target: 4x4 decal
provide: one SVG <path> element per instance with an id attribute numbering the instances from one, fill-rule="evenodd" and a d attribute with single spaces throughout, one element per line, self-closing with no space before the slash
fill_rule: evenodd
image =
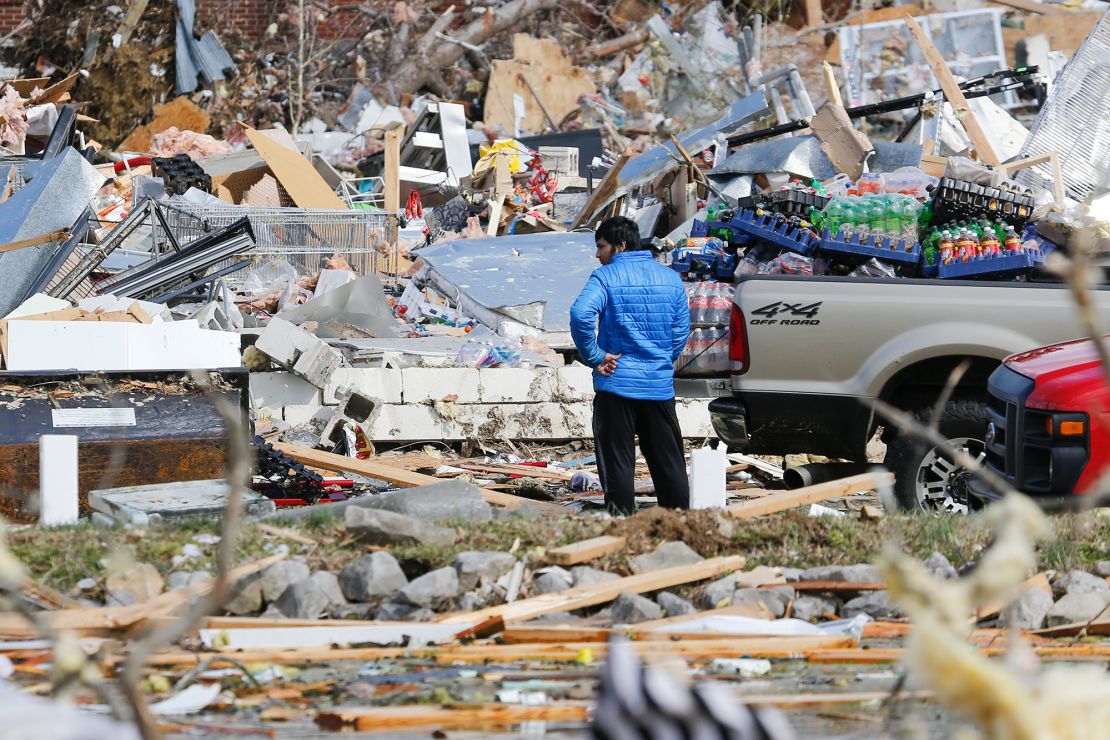
<path id="1" fill-rule="evenodd" d="M 752 315 L 762 317 L 758 319 L 752 319 L 748 322 L 752 325 L 816 325 L 821 322 L 816 317 L 823 302 L 818 302 L 805 305 L 800 303 L 791 304 L 780 301 L 776 301 L 752 311 Z"/>

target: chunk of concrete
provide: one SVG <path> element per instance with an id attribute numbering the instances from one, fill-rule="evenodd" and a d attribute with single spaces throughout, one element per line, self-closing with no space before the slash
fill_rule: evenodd
<path id="1" fill-rule="evenodd" d="M 736 574 L 730 574 L 706 586 L 698 600 L 701 609 L 713 609 L 730 604 L 732 596 L 736 588 Z"/>
<path id="2" fill-rule="evenodd" d="M 474 591 L 468 591 L 459 597 L 457 605 L 458 610 L 464 612 L 475 611 L 483 609 L 487 607 L 488 603 L 482 595 Z"/>
<path id="3" fill-rule="evenodd" d="M 668 591 L 663 591 L 656 595 L 656 602 L 664 611 L 666 617 L 680 616 L 694 613 L 698 610 L 692 603 Z"/>
<path id="4" fill-rule="evenodd" d="M 318 581 L 315 581 L 310 577 L 289 586 L 273 604 L 285 617 L 297 619 L 315 619 L 324 616 L 333 605 L 333 598 Z"/>
<path id="5" fill-rule="evenodd" d="M 769 610 L 774 618 L 780 618 L 784 616 L 788 605 L 795 595 L 792 587 L 783 587 L 774 589 L 754 588 L 742 588 L 735 591 L 732 597 L 732 605 L 736 606 L 748 604 L 762 604 Z"/>
<path id="6" fill-rule="evenodd" d="M 513 554 L 505 552 L 466 551 L 458 553 L 453 564 L 459 578 L 459 588 L 468 591 L 475 588 L 483 578 L 494 581 L 512 569 L 516 562 L 516 558 Z"/>
<path id="7" fill-rule="evenodd" d="M 577 587 L 617 580 L 621 577 L 617 574 L 608 572 L 583 565 L 572 567 L 571 572 L 573 580 L 573 586 Z"/>
<path id="8" fill-rule="evenodd" d="M 1040 588 L 1028 588 L 1013 602 L 1005 607 L 1000 613 L 999 622 L 1001 626 L 1027 630 L 1034 630 L 1044 627 L 1047 615 L 1053 604 L 1052 596 Z"/>
<path id="9" fill-rule="evenodd" d="M 350 506 L 345 511 L 345 524 L 347 531 L 364 543 L 375 545 L 403 545 L 424 544 L 438 546 L 449 546 L 455 542 L 457 534 L 454 530 L 427 523 L 418 519 L 389 511 L 358 506 Z"/>
<path id="10" fill-rule="evenodd" d="M 262 586 L 259 574 L 253 574 L 240 580 L 230 588 L 230 597 L 223 607 L 228 613 L 238 616 L 257 614 L 263 608 Z"/>
<path id="11" fill-rule="evenodd" d="M 1055 579 L 1052 585 L 1054 592 L 1058 597 L 1067 594 L 1077 594 L 1110 591 L 1110 586 L 1105 579 L 1081 570 L 1073 570 Z"/>
<path id="12" fill-rule="evenodd" d="M 446 567 L 431 571 L 413 580 L 398 591 L 397 600 L 418 607 L 429 608 L 434 610 L 446 606 L 458 596 L 459 590 L 459 579 L 455 569 L 451 567 Z"/>
<path id="13" fill-rule="evenodd" d="M 629 560 L 629 567 L 634 574 L 638 574 L 691 564 L 702 561 L 704 558 L 682 541 L 663 542 L 654 552 L 638 556 Z"/>
<path id="14" fill-rule="evenodd" d="M 390 553 L 379 551 L 365 556 L 343 568 L 339 575 L 339 584 L 345 597 L 350 601 L 363 602 L 375 600 L 392 594 L 405 586 L 409 582 L 396 559 Z"/>
<path id="15" fill-rule="evenodd" d="M 613 603 L 610 612 L 612 618 L 615 624 L 633 624 L 663 618 L 663 610 L 659 605 L 647 598 L 630 592 L 622 592 Z"/>
<path id="16" fill-rule="evenodd" d="M 851 618 L 859 614 L 866 614 L 877 620 L 898 619 L 902 614 L 891 598 L 888 591 L 883 590 L 866 593 L 845 603 L 841 611 L 841 617 L 846 618 Z"/>
<path id="17" fill-rule="evenodd" d="M 323 389 L 333 372 L 348 365 L 342 354 L 317 337 L 284 319 L 272 317 L 254 346 L 278 364 L 300 376 L 317 388 Z"/>
<path id="18" fill-rule="evenodd" d="M 837 614 L 837 603 L 833 600 L 808 595 L 797 598 L 793 603 L 792 617 L 803 621 L 816 622 L 820 620 L 827 614 Z"/>
<path id="19" fill-rule="evenodd" d="M 868 564 L 859 564 L 846 566 L 825 566 L 806 569 L 799 576 L 798 581 L 828 581 L 852 583 L 874 583 L 883 581 L 881 573 L 875 566 Z"/>
<path id="20" fill-rule="evenodd" d="M 1100 592 L 1070 593 L 1065 595 L 1050 608 L 1046 616 L 1047 626 L 1051 627 L 1078 622 L 1084 622 L 1089 621 L 1105 609 L 1110 602 L 1110 592 L 1102 591 Z"/>
<path id="21" fill-rule="evenodd" d="M 550 566 L 536 572 L 532 582 L 533 590 L 541 594 L 558 592 L 573 587 L 573 575 L 563 568 L 556 566 Z"/>
<path id="22" fill-rule="evenodd" d="M 318 571 L 313 573 L 309 578 L 329 599 L 329 607 L 341 606 L 347 603 L 338 580 L 337 575 L 328 571 Z"/>
<path id="23" fill-rule="evenodd" d="M 491 507 L 485 500 L 479 488 L 465 481 L 455 479 L 429 485 L 395 491 L 366 499 L 364 506 L 368 508 L 388 511 L 427 521 L 446 521 L 487 522 L 492 519 Z"/>
<path id="24" fill-rule="evenodd" d="M 261 575 L 261 583 L 262 597 L 268 603 L 278 599 L 288 586 L 292 584 L 308 578 L 311 574 L 308 566 L 301 562 L 286 559 L 275 563 L 264 570 Z"/>

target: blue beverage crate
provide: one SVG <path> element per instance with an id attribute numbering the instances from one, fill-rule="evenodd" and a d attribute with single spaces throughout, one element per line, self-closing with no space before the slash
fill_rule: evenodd
<path id="1" fill-rule="evenodd" d="M 833 238 L 829 230 L 824 228 L 820 242 L 820 249 L 824 252 L 869 258 L 873 258 L 907 267 L 917 267 L 921 261 L 922 249 L 920 243 L 886 238 L 879 240 L 870 237 L 862 241 L 857 233 L 846 241 Z"/>
<path id="2" fill-rule="evenodd" d="M 993 277 L 1009 277 L 1021 274 L 1043 262 L 1043 257 L 1039 252 L 1027 251 L 1026 252 L 965 262 L 956 262 L 945 265 L 940 265 L 938 270 L 940 279 L 953 279 L 988 276 Z"/>
<path id="3" fill-rule="evenodd" d="M 711 221 L 706 221 L 695 219 L 692 224 L 690 237 L 695 238 L 704 237 L 708 237 L 711 229 L 729 229 L 731 233 L 729 244 L 738 247 L 745 247 L 749 245 L 752 240 L 750 236 L 737 228 L 731 222 Z"/>
<path id="4" fill-rule="evenodd" d="M 808 229 L 793 227 L 765 215 L 759 217 L 754 211 L 739 210 L 729 225 L 736 228 L 757 239 L 806 256 L 811 256 L 819 244 L 819 238 Z"/>
<path id="5" fill-rule="evenodd" d="M 680 273 L 688 273 L 696 275 L 702 275 L 716 279 L 722 282 L 731 282 L 736 266 L 736 257 L 732 255 L 713 255 L 694 253 L 687 253 L 672 261 L 671 268 Z"/>

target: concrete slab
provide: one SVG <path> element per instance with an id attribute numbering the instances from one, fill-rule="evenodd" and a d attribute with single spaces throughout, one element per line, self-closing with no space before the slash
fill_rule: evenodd
<path id="1" fill-rule="evenodd" d="M 480 402 L 479 381 L 479 370 L 471 368 L 406 368 L 401 371 L 403 400 L 406 405 L 439 401 L 449 396 L 457 396 L 455 402 L 459 404 L 474 404 Z"/>
<path id="2" fill-rule="evenodd" d="M 286 371 L 268 372 L 251 373 L 249 379 L 250 398 L 253 409 L 267 408 L 278 408 L 289 405 L 320 405 L 322 401 L 322 393 L 319 389 L 298 376 Z"/>
<path id="3" fill-rule="evenodd" d="M 323 404 L 337 404 L 343 389 L 349 389 L 367 397 L 379 399 L 388 404 L 402 404 L 402 371 L 398 369 L 384 368 L 339 368 L 329 378 L 323 389 Z"/>

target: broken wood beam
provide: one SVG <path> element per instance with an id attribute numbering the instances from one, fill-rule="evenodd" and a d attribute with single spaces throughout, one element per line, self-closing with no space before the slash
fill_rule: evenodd
<path id="1" fill-rule="evenodd" d="M 944 94 L 945 100 L 949 102 L 972 142 L 977 156 L 981 161 L 996 168 L 1001 162 L 988 137 L 969 106 L 968 102 L 946 63 L 943 56 L 923 30 L 918 22 L 910 15 L 906 15 L 904 19 L 906 25 L 917 42 L 923 54 L 939 83 Z"/>
<path id="2" fill-rule="evenodd" d="M 327 470 L 352 472 L 407 487 L 417 487 L 443 482 L 439 478 L 407 470 L 372 460 L 362 460 L 300 446 L 280 443 L 274 443 L 274 448 L 300 462 Z M 515 509 L 525 502 L 545 512 L 566 514 L 567 510 L 561 506 L 548 502 L 538 501 L 487 489 L 480 489 L 484 498 L 488 503 L 511 509 Z"/>
<path id="3" fill-rule="evenodd" d="M 323 711 L 316 713 L 316 723 L 323 729 L 332 731 L 347 730 L 375 732 L 416 728 L 435 728 L 439 730 L 476 730 L 493 727 L 508 727 L 531 721 L 583 722 L 589 719 L 589 704 L 574 702 L 559 702 L 550 704 L 531 705 L 494 704 L 478 706 L 445 706 L 433 707 L 426 705 L 402 706 L 361 707 Z"/>
<path id="4" fill-rule="evenodd" d="M 588 46 L 582 50 L 581 55 L 586 59 L 596 59 L 606 57 L 640 45 L 646 42 L 651 34 L 645 29 L 640 29 L 610 40 Z"/>
<path id="5" fill-rule="evenodd" d="M 592 222 L 595 214 L 608 204 L 612 196 L 616 192 L 619 174 L 632 155 L 631 149 L 624 151 L 619 158 L 609 170 L 587 201 L 585 205 L 572 224 L 569 230 L 573 231 Z"/>
<path id="6" fill-rule="evenodd" d="M 792 490 L 779 492 L 759 499 L 730 505 L 723 510 L 727 515 L 738 518 L 750 518 L 788 510 L 796 507 L 819 502 L 857 492 L 875 489 L 893 484 L 894 476 L 890 473 L 865 473 L 862 474 Z"/>
<path id="7" fill-rule="evenodd" d="M 609 602 L 617 598 L 622 592 L 643 593 L 716 577 L 742 568 L 745 561 L 744 556 L 725 556 L 699 562 L 582 586 L 471 612 L 450 614 L 439 617 L 437 621 L 448 623 L 479 623 L 496 616 L 502 617 L 505 621 L 529 619 L 553 612 L 575 610 Z"/>
<path id="8" fill-rule="evenodd" d="M 545 556 L 545 561 L 559 565 L 573 565 L 588 562 L 607 554 L 615 552 L 624 547 L 627 541 L 626 537 L 608 536 L 600 536 L 561 547 L 547 550 Z"/>

